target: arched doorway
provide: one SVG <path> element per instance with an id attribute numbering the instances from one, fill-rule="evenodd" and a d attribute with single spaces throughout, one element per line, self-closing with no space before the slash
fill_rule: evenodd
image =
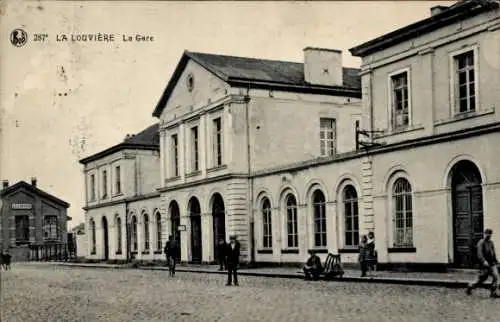
<path id="1" fill-rule="evenodd" d="M 188 204 L 188 211 L 190 216 L 191 228 L 191 262 L 201 262 L 202 258 L 202 242 L 201 219 L 201 209 L 199 201 L 196 197 L 192 197 Z"/>
<path id="2" fill-rule="evenodd" d="M 453 234 L 454 256 L 454 264 L 459 267 L 474 267 L 477 262 L 476 249 L 477 242 L 482 238 L 484 223 L 483 212 L 482 181 L 480 173 L 477 167 L 471 161 L 460 161 L 452 168 L 451 175 L 452 201 L 453 211 Z"/>
<path id="3" fill-rule="evenodd" d="M 109 259 L 109 254 L 108 229 L 108 223 L 106 217 L 104 217 L 106 216 L 102 217 L 102 225 L 103 237 L 104 259 L 107 260 Z"/>
<path id="4" fill-rule="evenodd" d="M 226 240 L 225 217 L 225 209 L 224 202 L 222 197 L 219 193 L 215 193 L 212 198 L 212 205 L 213 227 L 213 242 L 215 258 L 219 258 L 218 255 L 218 249 L 217 245 L 218 245 L 220 239 Z"/>
<path id="5" fill-rule="evenodd" d="M 170 233 L 174 238 L 177 242 L 179 246 L 181 242 L 180 233 L 178 229 L 180 225 L 180 212 L 178 204 L 175 200 L 170 203 L 169 209 L 171 225 L 171 231 Z"/>

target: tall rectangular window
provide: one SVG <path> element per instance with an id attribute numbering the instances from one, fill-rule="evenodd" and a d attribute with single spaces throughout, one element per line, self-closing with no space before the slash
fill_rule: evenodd
<path id="1" fill-rule="evenodd" d="M 91 201 L 95 201 L 96 199 L 96 193 L 95 180 L 95 176 L 93 173 L 90 177 L 90 199 Z"/>
<path id="2" fill-rule="evenodd" d="M 105 169 L 102 173 L 102 185 L 103 195 L 102 193 L 103 198 L 107 198 L 107 172 Z"/>
<path id="3" fill-rule="evenodd" d="M 409 125 L 409 98 L 408 75 L 407 71 L 391 76 L 391 80 L 392 104 L 392 126 L 394 129 L 403 128 Z"/>
<path id="4" fill-rule="evenodd" d="M 335 119 L 325 118 L 320 118 L 320 144 L 321 156 L 330 156 L 334 155 L 336 150 L 335 144 L 335 131 L 336 133 Z"/>
<path id="5" fill-rule="evenodd" d="M 455 84 L 456 109 L 457 113 L 471 112 L 476 110 L 476 98 L 475 91 L 476 87 L 475 80 L 474 51 L 472 50 L 467 52 L 454 56 L 455 68 Z"/>
<path id="6" fill-rule="evenodd" d="M 115 169 L 115 188 L 116 194 L 120 194 L 121 192 L 121 170 L 120 166 L 116 166 Z"/>
<path id="7" fill-rule="evenodd" d="M 199 127 L 195 126 L 191 128 L 191 170 L 194 172 L 199 170 L 199 161 L 198 140 L 198 128 Z"/>
<path id="8" fill-rule="evenodd" d="M 20 215 L 15 217 L 15 237 L 17 242 L 25 242 L 29 241 L 29 216 L 25 215 Z"/>
<path id="9" fill-rule="evenodd" d="M 178 150 L 178 135 L 174 133 L 171 137 L 171 145 L 172 165 L 172 171 L 173 177 L 175 177 L 179 176 L 179 169 Z"/>
<path id="10" fill-rule="evenodd" d="M 59 228 L 58 223 L 57 216 L 52 215 L 48 215 L 44 217 L 44 223 L 43 227 L 44 235 L 44 239 L 49 240 L 58 240 L 59 238 Z"/>
<path id="11" fill-rule="evenodd" d="M 221 119 L 220 117 L 213 120 L 213 134 L 212 138 L 213 146 L 213 155 L 214 165 L 215 167 L 223 165 L 222 164 L 222 126 Z"/>

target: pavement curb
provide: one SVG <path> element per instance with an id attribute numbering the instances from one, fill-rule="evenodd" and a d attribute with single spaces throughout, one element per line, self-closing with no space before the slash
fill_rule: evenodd
<path id="1" fill-rule="evenodd" d="M 347 276 L 349 277 L 335 278 L 327 281 L 336 282 L 344 282 L 367 283 L 384 284 L 424 286 L 452 288 L 465 288 L 470 281 L 460 280 L 446 280 L 428 279 L 389 277 L 364 277 L 366 278 Z M 55 265 L 70 267 L 93 268 L 120 269 L 136 269 L 158 271 L 168 271 L 168 268 L 164 267 L 150 267 L 146 266 L 132 267 L 120 265 L 80 264 L 58 263 Z M 303 275 L 299 273 L 279 273 L 259 272 L 239 271 L 238 274 L 242 276 L 248 276 L 291 279 L 304 279 Z M 228 273 L 224 271 L 217 271 L 205 269 L 186 269 L 179 266 L 175 271 L 180 272 L 212 274 L 225 275 Z M 489 287 L 492 283 L 486 283 L 483 287 Z"/>

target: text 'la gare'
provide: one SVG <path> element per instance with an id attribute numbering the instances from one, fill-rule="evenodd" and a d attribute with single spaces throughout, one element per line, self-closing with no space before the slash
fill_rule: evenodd
<path id="1" fill-rule="evenodd" d="M 98 33 L 93 34 L 73 34 L 69 35 L 65 34 L 56 34 L 56 41 L 61 42 L 65 42 L 69 41 L 76 42 L 115 42 L 117 39 L 114 34 Z M 121 40 L 124 42 L 151 42 L 154 40 L 153 36 L 139 34 L 133 35 L 128 35 L 122 34 Z"/>

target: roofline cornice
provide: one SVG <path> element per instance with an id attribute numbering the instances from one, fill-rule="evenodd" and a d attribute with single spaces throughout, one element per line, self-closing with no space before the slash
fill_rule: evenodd
<path id="1" fill-rule="evenodd" d="M 351 55 L 358 57 L 362 57 L 393 46 L 402 42 L 419 36 L 428 33 L 456 22 L 491 10 L 499 6 L 497 3 L 491 2 L 490 5 L 481 4 L 475 1 L 465 2 L 454 7 L 449 8 L 441 13 L 416 22 L 381 36 L 349 49 Z"/>
<path id="2" fill-rule="evenodd" d="M 159 144 L 142 144 L 128 143 L 125 142 L 118 144 L 111 147 L 102 151 L 79 160 L 79 163 L 84 165 L 88 163 L 102 158 L 108 156 L 112 154 L 126 149 L 139 150 L 155 150 L 159 151 Z"/>

